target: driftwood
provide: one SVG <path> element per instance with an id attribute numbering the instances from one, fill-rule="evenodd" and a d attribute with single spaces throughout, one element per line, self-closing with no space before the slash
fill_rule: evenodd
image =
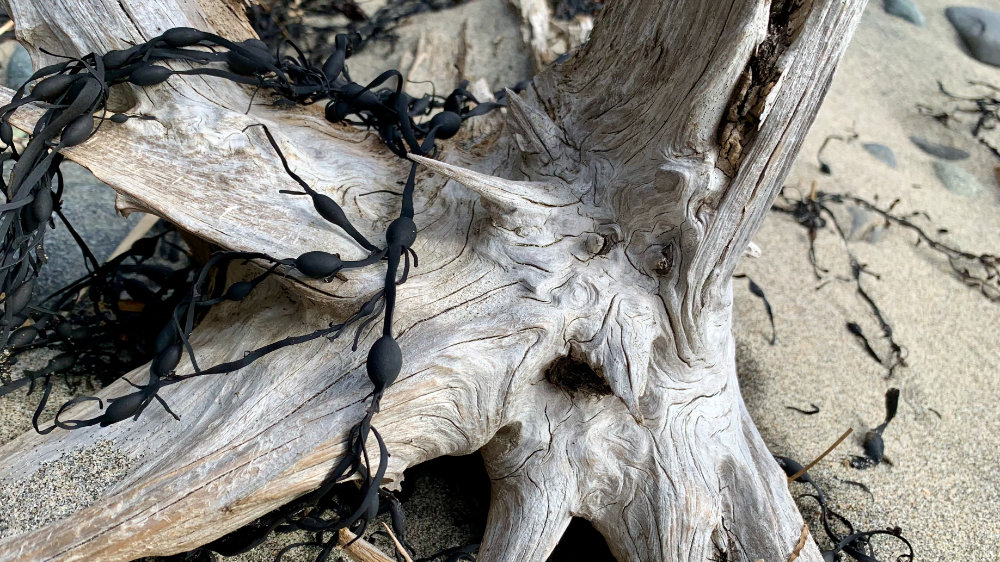
<path id="1" fill-rule="evenodd" d="M 432 458 L 481 450 L 492 480 L 492 503 L 480 560 L 544 561 L 574 515 L 591 520 L 620 561 L 705 561 L 725 550 L 734 559 L 820 561 L 779 469 L 749 418 L 737 385 L 731 317 L 731 274 L 770 206 L 828 87 L 835 67 L 863 10 L 864 0 L 728 1 L 610 1 L 595 22 L 590 41 L 572 57 L 537 76 L 527 93 L 446 145 L 440 161 L 423 160 L 416 197 L 420 265 L 398 295 L 396 330 L 406 363 L 374 421 L 391 451 L 388 483 L 398 483 L 405 468 Z M 182 421 L 153 406 L 137 422 L 45 435 L 27 434 L 0 448 L 0 486 L 19 486 L 44 463 L 58 463 L 61 454 L 111 442 L 126 475 L 91 504 L 29 533 L 0 540 L 0 560 L 122 560 L 180 552 L 204 544 L 316 487 L 344 450 L 348 429 L 360 418 L 369 388 L 361 352 L 350 352 L 350 341 L 319 341 L 275 353 L 235 374 L 192 379 L 161 392 Z M 320 108 L 247 109 L 251 91 L 219 79 L 174 76 L 166 85 L 119 93 L 119 105 L 157 118 L 104 127 L 92 140 L 65 153 L 119 191 L 119 209 L 150 211 L 219 246 L 289 257 L 314 248 L 340 252 L 351 259 L 349 241 L 318 221 L 306 200 L 277 193 L 293 186 L 257 127 L 243 132 L 252 123 L 269 123 L 299 175 L 337 200 L 368 235 L 384 228 L 406 167 L 366 133 L 324 122 Z M 236 40 L 252 35 L 237 0 L 164 1 L 118 0 L 9 0 L 8 11 L 38 64 L 46 59 L 37 49 L 66 54 L 120 48 L 180 25 L 209 29 Z M 239 305 L 218 305 L 195 332 L 193 342 L 204 365 L 241 357 L 245 350 L 342 319 L 379 288 L 381 272 L 349 272 L 328 286 L 276 279 Z M 14 121 L 29 130 L 37 113 L 21 110 Z M 96 406 L 82 404 L 66 417 L 90 417 Z M 106 397 L 127 392 L 121 380 L 102 392 Z M 145 370 L 128 376 L 141 384 Z"/>

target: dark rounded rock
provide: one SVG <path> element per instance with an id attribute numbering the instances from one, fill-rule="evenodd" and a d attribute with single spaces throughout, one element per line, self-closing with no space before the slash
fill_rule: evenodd
<path id="1" fill-rule="evenodd" d="M 996 66 L 1000 66 L 1000 12 L 976 7 L 948 7 L 945 12 L 948 19 L 955 28 L 971 55 L 979 61 Z"/>
<path id="2" fill-rule="evenodd" d="M 883 4 L 883 8 L 886 13 L 893 15 L 908 21 L 916 26 L 923 27 L 926 23 L 923 15 L 917 6 L 910 0 L 884 0 Z"/>
<path id="3" fill-rule="evenodd" d="M 867 152 L 884 163 L 888 166 L 894 169 L 897 167 L 896 160 L 893 151 L 888 146 L 876 143 L 866 143 L 862 146 Z"/>
<path id="4" fill-rule="evenodd" d="M 7 63 L 6 72 L 4 78 L 4 85 L 12 89 L 17 89 L 26 82 L 31 76 L 33 72 L 31 59 L 27 50 L 18 44 Z"/>
<path id="5" fill-rule="evenodd" d="M 949 162 L 942 162 L 936 161 L 933 163 L 936 174 L 948 190 L 957 195 L 965 197 L 974 197 L 985 190 L 983 186 L 974 175 L 957 165 Z"/>
<path id="6" fill-rule="evenodd" d="M 933 156 L 946 160 L 963 160 L 970 156 L 970 152 L 953 147 L 936 143 L 916 136 L 909 136 L 910 140 L 919 148 L 924 152 Z"/>

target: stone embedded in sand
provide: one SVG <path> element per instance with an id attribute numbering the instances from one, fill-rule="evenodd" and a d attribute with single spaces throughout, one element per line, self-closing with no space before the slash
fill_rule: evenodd
<path id="1" fill-rule="evenodd" d="M 890 167 L 894 169 L 896 168 L 896 160 L 893 151 L 888 147 L 884 145 L 876 143 L 863 143 L 863 148 L 872 155 Z"/>
<path id="2" fill-rule="evenodd" d="M 933 163 L 935 171 L 938 177 L 949 191 L 958 195 L 965 197 L 973 197 L 984 190 L 982 184 L 971 174 L 959 166 L 948 162 L 936 162 Z"/>
<path id="3" fill-rule="evenodd" d="M 876 215 L 857 205 L 847 205 L 846 208 L 850 217 L 851 221 L 848 233 L 848 238 L 853 239 L 856 237 L 862 237 L 871 228 L 872 224 L 876 219 Z"/>
<path id="4" fill-rule="evenodd" d="M 1000 12 L 976 7 L 951 7 L 946 9 L 946 15 L 959 34 L 972 56 L 982 62 L 996 66 L 1000 66 Z"/>
<path id="5" fill-rule="evenodd" d="M 851 223 L 847 236 L 849 239 L 866 241 L 874 244 L 880 240 L 885 228 L 884 222 L 879 215 L 857 205 L 844 205 L 851 219 Z"/>
<path id="6" fill-rule="evenodd" d="M 15 48 L 6 64 L 6 72 L 3 78 L 3 85 L 16 90 L 30 78 L 33 72 L 31 59 L 27 50 L 18 44 Z"/>
<path id="7" fill-rule="evenodd" d="M 936 143 L 916 136 L 909 136 L 910 140 L 919 148 L 926 153 L 939 158 L 947 160 L 962 160 L 967 158 L 971 155 L 966 151 L 953 147 Z"/>
<path id="8" fill-rule="evenodd" d="M 924 27 L 925 21 L 924 16 L 916 5 L 910 0 L 884 0 L 883 7 L 886 13 L 902 18 L 920 27 Z"/>

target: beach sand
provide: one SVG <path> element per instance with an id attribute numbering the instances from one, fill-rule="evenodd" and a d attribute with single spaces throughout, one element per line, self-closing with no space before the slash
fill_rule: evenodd
<path id="1" fill-rule="evenodd" d="M 777 331 L 777 344 L 769 345 L 770 326 L 761 301 L 747 290 L 747 280 L 734 280 L 737 351 L 741 387 L 750 412 L 772 452 L 808 463 L 849 427 L 854 435 L 809 472 L 829 497 L 830 506 L 862 529 L 900 527 L 913 546 L 918 560 L 996 560 L 1000 534 L 1000 355 L 997 351 L 1000 305 L 961 283 L 942 256 L 915 242 L 916 236 L 895 226 L 882 231 L 876 242 L 854 238 L 848 248 L 879 277 L 863 276 L 863 283 L 893 327 L 895 338 L 906 349 L 906 365 L 889 378 L 845 326 L 857 321 L 883 358 L 888 349 L 870 312 L 850 282 L 833 281 L 820 286 L 809 263 L 806 230 L 787 215 L 772 212 L 754 240 L 762 250 L 760 258 L 745 259 L 738 270 L 758 282 L 773 306 Z M 914 219 L 930 233 L 945 227 L 941 239 L 972 252 L 1000 254 L 1000 191 L 994 171 L 1000 160 L 972 138 L 967 121 L 946 126 L 917 110 L 918 104 L 944 110 L 958 106 L 938 91 L 937 80 L 958 93 L 983 93 L 965 84 L 972 79 L 1000 85 L 1000 69 L 971 59 L 944 15 L 945 2 L 919 0 L 927 25 L 921 28 L 883 12 L 882 2 L 872 2 L 837 74 L 834 83 L 786 183 L 789 195 L 808 194 L 810 190 L 854 194 L 885 206 L 897 198 L 896 212 L 926 211 L 932 220 Z M 466 519 L 449 510 L 455 503 L 442 491 L 446 478 L 422 477 L 420 496 L 408 505 L 413 522 L 410 537 L 424 555 L 444 546 L 477 541 L 478 525 L 455 526 Z M 978 179 L 983 189 L 976 196 L 964 197 L 946 189 L 935 174 L 934 159 L 909 141 L 910 134 L 969 151 L 971 158 L 955 163 Z M 861 454 L 864 432 L 883 421 L 885 391 L 893 386 L 901 390 L 899 414 L 885 431 L 885 454 L 892 462 L 861 471 L 845 466 L 849 456 Z M 0 441 L 29 428 L 33 402 L 20 396 L 0 399 Z M 849 275 L 844 246 L 828 224 L 816 239 L 817 260 L 834 274 Z M 816 503 L 806 497 L 799 504 L 821 546 L 828 547 L 818 521 Z M 863 143 L 880 143 L 892 148 L 898 166 L 894 170 L 864 150 Z M 857 133 L 854 142 L 831 141 L 823 155 L 833 174 L 821 174 L 815 155 L 827 135 L 847 136 Z M 271 542 L 241 560 L 268 560 L 279 543 Z M 23 504 L 8 500 L 0 512 L 28 511 Z M 806 416 L 786 407 L 809 408 L 812 403 L 821 410 Z M 834 208 L 842 224 L 851 224 L 846 207 Z M 516 76 L 519 66 L 511 64 L 496 76 Z M 790 484 L 795 495 L 812 491 L 803 484 Z M 967 4 L 997 9 L 995 2 L 974 1 Z M 870 494 L 842 480 L 864 483 Z M 305 551 L 291 559 L 310 559 Z"/>
<path id="2" fill-rule="evenodd" d="M 995 561 L 1000 541 L 1000 422 L 997 406 L 1000 401 L 1000 307 L 953 276 L 945 258 L 924 246 L 914 247 L 916 236 L 897 227 L 888 228 L 877 242 L 851 241 L 850 248 L 880 279 L 864 276 L 864 284 L 893 327 L 896 340 L 908 350 L 907 364 L 889 380 L 846 327 L 848 320 L 860 324 L 884 358 L 887 348 L 875 321 L 851 283 L 832 282 L 819 289 L 808 260 L 806 230 L 788 216 L 772 213 L 754 240 L 762 249 L 761 258 L 744 260 L 739 270 L 751 276 L 765 291 L 774 308 L 779 342 L 768 346 L 769 327 L 761 302 L 735 280 L 735 320 L 741 387 L 750 412 L 772 452 L 808 463 L 849 427 L 855 430 L 848 440 L 810 472 L 831 498 L 831 506 L 861 529 L 901 527 L 920 560 Z M 882 12 L 881 2 L 871 2 L 786 184 L 805 194 L 811 189 L 854 194 L 886 205 L 898 198 L 897 214 L 925 210 L 933 221 L 917 220 L 930 233 L 946 227 L 943 240 L 975 253 L 1000 253 L 1000 194 L 993 171 L 1000 161 L 986 148 L 973 140 L 966 123 L 948 128 L 916 110 L 917 103 L 941 109 L 956 105 L 938 91 L 937 80 L 958 93 L 982 93 L 965 85 L 968 79 L 1000 84 L 1000 69 L 980 63 L 968 56 L 944 14 L 945 2 L 917 2 L 928 20 L 924 29 Z M 983 183 L 984 191 L 971 199 L 948 191 L 934 173 L 933 158 L 907 140 L 912 134 L 968 150 L 972 157 L 957 163 Z M 886 456 L 894 463 L 861 471 L 844 466 L 849 455 L 860 455 L 863 434 L 884 419 L 884 392 L 892 386 L 901 389 L 900 413 L 885 431 Z M 817 236 L 817 260 L 841 275 L 850 275 L 840 239 L 828 228 Z M 825 136 L 845 134 L 852 129 L 860 138 L 851 144 L 831 142 L 823 156 L 834 173 L 821 175 L 815 156 Z M 898 167 L 894 170 L 865 151 L 861 143 L 882 143 L 894 151 Z M 809 498 L 799 503 L 805 516 L 816 514 L 816 503 Z M 865 483 L 875 499 L 858 488 L 838 482 L 838 478 Z M 821 411 L 807 417 L 785 406 L 809 409 L 811 402 Z M 821 534 L 816 517 L 809 519 L 814 535 Z M 793 492 L 812 492 L 803 484 L 792 484 Z M 996 10 L 997 3 L 971 3 Z M 847 213 L 840 212 L 842 224 L 851 224 Z"/>

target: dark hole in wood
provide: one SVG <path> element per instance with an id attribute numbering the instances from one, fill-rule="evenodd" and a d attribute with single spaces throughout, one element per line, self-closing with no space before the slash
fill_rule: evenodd
<path id="1" fill-rule="evenodd" d="M 602 535 L 587 520 L 580 518 L 573 518 L 564 534 L 550 556 L 547 562 L 576 562 L 584 560 L 591 562 L 615 562 L 616 560 Z"/>
<path id="2" fill-rule="evenodd" d="M 602 9 L 604 4 L 604 0 L 547 0 L 554 19 L 562 21 L 570 21 L 580 14 L 594 16 L 598 14 Z"/>
<path id="3" fill-rule="evenodd" d="M 126 113 L 133 109 L 138 105 L 139 101 L 134 89 L 127 84 L 112 85 L 109 89 L 109 94 L 107 104 L 108 113 Z"/>
<path id="4" fill-rule="evenodd" d="M 564 356 L 555 360 L 546 371 L 547 380 L 556 386 L 572 394 L 580 393 L 588 395 L 601 396 L 612 394 L 611 389 L 602 372 L 596 371 L 593 367 L 586 363 L 570 356 Z"/>
<path id="5" fill-rule="evenodd" d="M 447 549 L 480 543 L 484 535 L 490 501 L 490 481 L 480 453 L 459 456 L 446 456 L 431 460 L 406 470 L 398 497 L 401 501 L 406 518 L 406 538 L 416 549 L 419 556 L 431 555 Z M 133 562 L 213 562 L 229 559 L 212 553 L 206 547 L 171 556 L 140 558 Z M 351 481 L 336 486 L 337 501 L 343 505 L 356 505 L 360 500 L 358 486 Z M 370 532 L 381 529 L 381 524 L 372 524 L 366 537 L 385 552 L 393 552 L 394 548 L 388 538 Z M 270 545 L 256 547 L 259 559 L 271 560 L 278 547 L 273 535 Z M 265 530 L 255 531 L 256 521 L 236 532 L 254 531 L 252 535 L 258 535 Z M 305 540 L 309 538 L 305 533 L 299 533 L 296 540 Z M 278 541 L 286 535 L 277 534 Z"/>
<path id="6" fill-rule="evenodd" d="M 480 454 L 476 453 L 460 456 L 445 456 L 425 462 L 406 470 L 399 495 L 407 520 L 407 535 L 419 550 L 418 554 L 425 556 L 446 549 L 480 542 L 485 532 L 490 499 L 490 481 Z"/>

